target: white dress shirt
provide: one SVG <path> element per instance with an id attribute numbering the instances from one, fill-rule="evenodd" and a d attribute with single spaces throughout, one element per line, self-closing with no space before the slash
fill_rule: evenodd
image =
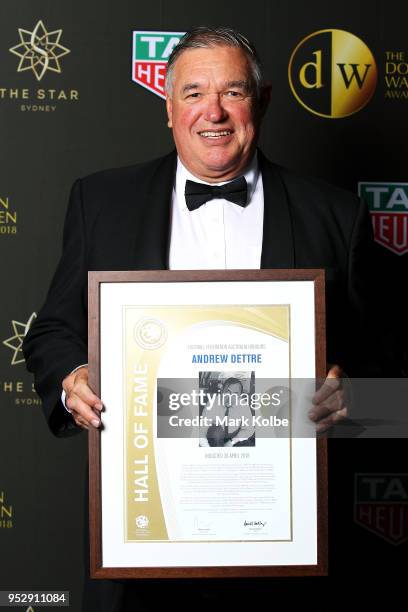
<path id="1" fill-rule="evenodd" d="M 176 177 L 172 199 L 169 263 L 170 270 L 189 269 L 259 269 L 261 260 L 264 204 L 262 179 L 258 166 L 256 153 L 244 176 L 248 186 L 248 203 L 245 208 L 224 199 L 217 198 L 205 203 L 198 210 L 188 211 L 184 195 L 186 179 L 201 183 L 205 183 L 190 173 L 178 158 Z"/>

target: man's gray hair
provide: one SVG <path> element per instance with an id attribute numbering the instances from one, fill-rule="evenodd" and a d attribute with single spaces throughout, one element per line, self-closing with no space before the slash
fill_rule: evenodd
<path id="1" fill-rule="evenodd" d="M 204 26 L 200 26 L 192 29 L 185 33 L 171 53 L 168 60 L 167 67 L 165 87 L 167 93 L 171 96 L 173 89 L 173 72 L 175 63 L 180 55 L 186 50 L 190 49 L 205 48 L 213 48 L 219 46 L 227 46 L 241 49 L 247 57 L 251 68 L 252 86 L 254 87 L 257 97 L 259 98 L 263 81 L 263 74 L 261 62 L 254 46 L 246 37 L 239 32 L 231 28 L 225 27 L 212 28 Z"/>

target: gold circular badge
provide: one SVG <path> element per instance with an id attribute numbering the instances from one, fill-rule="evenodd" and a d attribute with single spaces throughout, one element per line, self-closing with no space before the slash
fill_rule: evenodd
<path id="1" fill-rule="evenodd" d="M 295 97 L 302 106 L 312 113 L 319 116 L 332 119 L 346 117 L 359 111 L 367 104 L 373 95 L 377 84 L 377 67 L 373 54 L 364 42 L 353 34 L 342 30 L 332 29 L 327 29 L 312 33 L 299 42 L 292 54 L 289 62 L 288 75 L 291 89 Z"/>
<path id="2" fill-rule="evenodd" d="M 143 515 L 138 515 L 135 520 L 136 526 L 140 529 L 145 529 L 147 528 L 149 524 L 149 520 L 147 516 Z"/>
<path id="3" fill-rule="evenodd" d="M 140 319 L 136 325 L 134 331 L 135 340 L 139 346 L 145 349 L 151 349 L 151 350 L 159 348 L 167 341 L 167 329 L 161 320 L 154 318 L 145 317 Z"/>

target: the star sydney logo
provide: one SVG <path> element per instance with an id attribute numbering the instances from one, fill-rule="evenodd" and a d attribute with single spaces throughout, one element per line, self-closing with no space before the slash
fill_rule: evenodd
<path id="1" fill-rule="evenodd" d="M 23 355 L 22 348 L 23 341 L 25 336 L 28 332 L 37 315 L 33 312 L 25 324 L 15 320 L 11 322 L 14 334 L 10 337 L 3 341 L 4 345 L 9 348 L 13 351 L 13 356 L 11 361 L 11 365 L 16 365 L 24 362 L 25 360 Z"/>
<path id="2" fill-rule="evenodd" d="M 132 64 L 132 80 L 138 84 L 164 99 L 165 95 L 164 89 L 165 85 L 166 67 L 168 59 L 173 49 L 178 43 L 185 32 L 133 31 Z"/>
<path id="3" fill-rule="evenodd" d="M 61 73 L 60 58 L 71 52 L 70 50 L 60 44 L 62 33 L 62 29 L 47 31 L 43 23 L 40 19 L 32 31 L 19 28 L 20 43 L 8 50 L 21 59 L 16 72 L 32 70 L 37 80 L 41 81 L 47 71 Z"/>

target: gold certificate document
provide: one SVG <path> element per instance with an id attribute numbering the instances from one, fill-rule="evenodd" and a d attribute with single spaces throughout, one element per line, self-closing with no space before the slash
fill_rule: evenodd
<path id="1" fill-rule="evenodd" d="M 100 439 L 102 562 L 104 568 L 137 568 L 285 566 L 315 566 L 317 562 L 317 522 L 316 439 L 307 415 L 314 389 L 315 365 L 315 290 L 313 281 L 247 281 L 102 283 L 100 287 L 100 364 L 101 396 L 106 407 Z"/>

